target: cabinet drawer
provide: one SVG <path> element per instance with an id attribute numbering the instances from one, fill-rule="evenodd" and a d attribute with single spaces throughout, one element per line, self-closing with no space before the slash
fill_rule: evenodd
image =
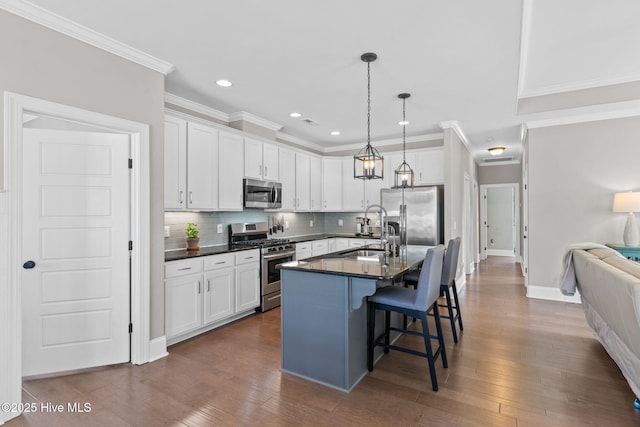
<path id="1" fill-rule="evenodd" d="M 228 254 L 209 256 L 204 258 L 204 270 L 206 271 L 218 269 L 222 268 L 231 267 L 235 265 L 235 258 L 234 254 L 230 253 Z"/>
<path id="2" fill-rule="evenodd" d="M 316 241 L 313 241 L 312 244 L 312 251 L 323 250 L 329 249 L 328 248 L 328 240 L 320 240 Z"/>
<path id="3" fill-rule="evenodd" d="M 202 272 L 202 259 L 192 259 L 188 260 L 184 260 L 165 262 L 165 278 L 170 278 L 175 277 Z"/>
<path id="4" fill-rule="evenodd" d="M 296 250 L 299 251 L 310 251 L 311 249 L 311 242 L 304 242 L 302 243 L 296 243 Z"/>
<path id="5" fill-rule="evenodd" d="M 243 251 L 235 254 L 235 261 L 236 265 L 239 265 L 254 262 L 259 262 L 260 257 L 259 250 L 249 250 Z"/>

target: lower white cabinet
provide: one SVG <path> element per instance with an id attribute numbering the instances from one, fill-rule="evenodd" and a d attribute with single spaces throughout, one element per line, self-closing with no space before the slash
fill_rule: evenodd
<path id="1" fill-rule="evenodd" d="M 317 256 L 325 254 L 329 252 L 329 243 L 328 239 L 319 239 L 321 240 L 312 241 L 311 244 L 311 256 Z"/>
<path id="2" fill-rule="evenodd" d="M 312 256 L 311 241 L 306 241 L 308 242 L 304 242 L 296 243 L 296 260 L 299 260 L 311 257 Z"/>
<path id="3" fill-rule="evenodd" d="M 260 305 L 260 280 L 259 249 L 201 257 L 191 259 L 165 262 L 165 335 L 170 345 L 250 314 Z"/>

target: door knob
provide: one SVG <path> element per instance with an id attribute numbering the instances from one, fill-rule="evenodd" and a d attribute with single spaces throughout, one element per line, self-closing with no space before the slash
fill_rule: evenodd
<path id="1" fill-rule="evenodd" d="M 35 267 L 36 263 L 34 261 L 30 260 L 28 261 L 27 261 L 23 264 L 23 268 L 26 269 L 31 269 Z"/>

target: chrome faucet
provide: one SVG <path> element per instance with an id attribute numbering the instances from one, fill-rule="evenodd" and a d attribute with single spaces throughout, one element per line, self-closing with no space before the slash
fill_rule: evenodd
<path id="1" fill-rule="evenodd" d="M 367 215 L 370 210 L 374 208 L 378 208 L 380 217 L 381 224 L 380 243 L 381 249 L 383 249 L 387 255 L 389 253 L 388 240 L 388 214 L 385 208 L 380 205 L 376 204 L 372 204 L 367 207 L 365 213 L 365 219 L 367 219 Z"/>

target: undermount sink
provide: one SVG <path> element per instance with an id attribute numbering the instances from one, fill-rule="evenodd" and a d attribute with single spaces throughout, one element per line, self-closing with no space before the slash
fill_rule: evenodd
<path id="1" fill-rule="evenodd" d="M 380 255 L 384 254 L 384 250 L 380 249 L 375 249 L 370 248 L 366 249 L 357 249 L 347 253 L 342 256 L 349 258 L 355 258 L 360 261 L 372 261 L 376 262 L 380 260 Z"/>

